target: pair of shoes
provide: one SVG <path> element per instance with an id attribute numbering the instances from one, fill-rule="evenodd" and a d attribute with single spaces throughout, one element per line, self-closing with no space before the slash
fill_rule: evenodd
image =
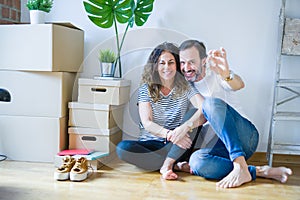
<path id="1" fill-rule="evenodd" d="M 72 157 L 71 156 L 67 156 L 63 158 L 63 163 L 59 168 L 58 167 L 54 173 L 54 179 L 57 180 L 66 180 L 70 179 L 72 181 L 82 181 L 86 179 L 87 178 L 88 170 L 88 162 L 86 158 L 85 157 L 81 157 L 76 160 Z"/>

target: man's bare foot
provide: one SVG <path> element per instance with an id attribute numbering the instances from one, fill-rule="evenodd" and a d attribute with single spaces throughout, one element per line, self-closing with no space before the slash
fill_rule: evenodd
<path id="1" fill-rule="evenodd" d="M 292 171 L 290 168 L 282 167 L 270 167 L 266 165 L 264 166 L 257 166 L 256 169 L 256 173 L 258 177 L 261 177 L 274 179 L 283 183 L 287 182 L 288 178 L 288 176 L 292 175 Z"/>
<path id="2" fill-rule="evenodd" d="M 251 175 L 248 169 L 248 166 L 244 158 L 245 157 L 238 157 L 233 163 L 234 168 L 233 169 L 229 174 L 220 181 L 216 183 L 217 186 L 223 188 L 230 188 L 237 187 L 243 184 L 251 181 L 252 179 Z"/>
<path id="3" fill-rule="evenodd" d="M 175 164 L 174 169 L 180 171 L 190 173 L 190 167 L 188 162 L 184 161 L 185 162 L 180 162 L 176 163 L 176 166 Z"/>
<path id="4" fill-rule="evenodd" d="M 175 162 L 175 160 L 170 158 L 166 158 L 166 160 L 164 161 L 163 165 L 160 170 L 161 175 L 162 173 L 162 178 L 166 180 L 176 180 L 178 177 L 178 175 L 172 171 L 173 165 Z"/>

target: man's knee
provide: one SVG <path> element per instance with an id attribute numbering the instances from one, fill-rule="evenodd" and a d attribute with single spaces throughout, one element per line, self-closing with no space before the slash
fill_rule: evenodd
<path id="1" fill-rule="evenodd" d="M 205 172 L 207 167 L 210 167 L 206 164 L 206 160 L 211 156 L 207 153 L 202 151 L 203 150 L 199 150 L 195 152 L 190 156 L 189 162 L 190 168 L 192 173 L 199 176 L 205 177 Z"/>
<path id="2" fill-rule="evenodd" d="M 221 163 L 216 162 L 215 158 L 206 151 L 209 150 L 204 148 L 202 152 L 198 150 L 193 154 L 192 155 L 189 161 L 190 169 L 193 174 L 208 179 L 220 179 L 224 177 L 225 175 L 229 173 L 224 167 Z M 232 170 L 231 168 L 230 171 Z"/>
<path id="3" fill-rule="evenodd" d="M 221 112 L 222 111 L 226 111 L 227 105 L 228 104 L 221 99 L 212 97 L 206 97 L 203 103 L 202 107 L 203 113 L 204 113 L 206 117 L 212 116 Z"/>
<path id="4" fill-rule="evenodd" d="M 206 97 L 203 103 L 203 106 L 202 106 L 204 110 L 207 110 L 212 109 L 218 106 L 219 107 L 225 106 L 227 105 L 226 102 L 225 103 L 222 99 L 211 97 Z"/>

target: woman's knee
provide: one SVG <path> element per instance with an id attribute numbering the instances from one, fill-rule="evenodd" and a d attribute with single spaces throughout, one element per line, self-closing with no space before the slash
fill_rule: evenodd
<path id="1" fill-rule="evenodd" d="M 125 140 L 120 142 L 119 142 L 116 147 L 116 152 L 119 158 L 122 159 L 124 155 L 124 152 L 127 152 L 129 149 L 129 142 Z"/>

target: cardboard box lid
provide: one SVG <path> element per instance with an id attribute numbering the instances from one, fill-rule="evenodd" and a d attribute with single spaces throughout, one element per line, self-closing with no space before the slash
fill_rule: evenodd
<path id="1" fill-rule="evenodd" d="M 50 23 L 45 23 L 47 24 L 51 24 L 63 26 L 70 28 L 81 30 L 83 29 L 81 29 L 69 22 L 52 22 Z"/>
<path id="2" fill-rule="evenodd" d="M 124 105 L 117 105 L 101 104 L 86 103 L 78 102 L 69 102 L 68 105 L 69 108 L 75 109 L 79 109 L 94 110 L 108 111 L 117 109 L 124 108 Z"/>
<path id="3" fill-rule="evenodd" d="M 122 79 L 95 79 L 79 78 L 79 85 L 85 85 L 102 86 L 106 86 L 121 87 L 125 87 L 130 86 L 131 81 L 130 80 Z"/>
<path id="4" fill-rule="evenodd" d="M 77 29 L 82 31 L 84 30 L 76 26 L 70 22 L 46 22 L 43 24 L 34 24 L 34 25 L 29 23 L 19 22 L 21 23 L 7 24 L 0 24 L 2 25 L 13 26 L 11 25 L 16 26 L 21 25 L 36 26 L 54 25 L 63 26 L 70 28 Z"/>
<path id="5" fill-rule="evenodd" d="M 21 25 L 36 26 L 54 25 L 62 26 L 74 29 L 77 29 L 83 31 L 83 29 L 81 29 L 78 27 L 69 22 L 46 22 L 43 24 L 35 24 L 33 25 L 29 23 L 24 23 L 20 22 L 22 23 L 8 24 L 2 24 L 8 26 L 17 25 Z"/>
<path id="6" fill-rule="evenodd" d="M 107 136 L 112 135 L 119 132 L 120 130 L 120 128 L 116 126 L 110 129 L 97 129 L 91 128 L 75 127 L 69 127 L 68 129 L 68 133 L 70 134 L 87 135 L 100 135 Z"/>

